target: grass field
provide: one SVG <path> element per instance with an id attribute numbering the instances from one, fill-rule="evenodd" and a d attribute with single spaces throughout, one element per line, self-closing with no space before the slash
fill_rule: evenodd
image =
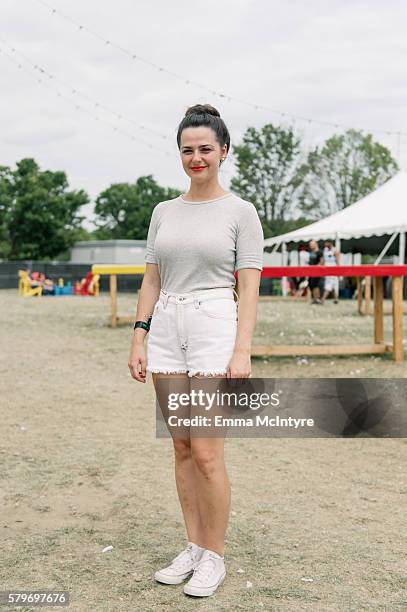
<path id="1" fill-rule="evenodd" d="M 137 384 L 128 374 L 127 361 L 131 328 L 122 326 L 114 330 L 107 326 L 109 299 L 104 295 L 99 298 L 18 298 L 14 290 L 0 293 L 1 373 L 1 542 L 1 589 L 68 589 L 71 597 L 70 611 L 82 611 L 247 610 L 316 611 L 407 610 L 406 521 L 406 439 L 227 439 L 226 456 L 232 487 L 232 513 L 227 538 L 227 579 L 214 597 L 195 601 L 183 595 L 181 587 L 161 586 L 152 581 L 153 572 L 174 557 L 184 545 L 183 524 L 175 490 L 171 441 L 155 438 L 154 393 L 150 377 L 146 385 Z M 255 343 L 372 342 L 372 318 L 358 316 L 355 301 L 312 307 L 306 303 L 261 302 Z M 407 377 L 406 362 L 397 365 L 388 356 L 352 358 L 280 358 L 253 360 L 253 377 Z M 124 314 L 134 311 L 134 296 L 119 295 L 119 308 Z M 386 337 L 391 339 L 391 317 L 385 317 Z M 113 551 L 102 553 L 104 547 L 112 545 Z"/>

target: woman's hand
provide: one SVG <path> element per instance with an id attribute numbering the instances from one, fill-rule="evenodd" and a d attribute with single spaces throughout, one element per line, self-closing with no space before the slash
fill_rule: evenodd
<path id="1" fill-rule="evenodd" d="M 146 381 L 146 366 L 147 362 L 146 355 L 146 351 L 143 343 L 133 341 L 131 349 L 129 358 L 128 365 L 131 375 L 135 380 L 145 383 Z"/>
<path id="2" fill-rule="evenodd" d="M 235 349 L 227 368 L 227 378 L 246 378 L 250 377 L 251 373 L 251 366 L 250 351 L 245 350 L 241 349 Z"/>

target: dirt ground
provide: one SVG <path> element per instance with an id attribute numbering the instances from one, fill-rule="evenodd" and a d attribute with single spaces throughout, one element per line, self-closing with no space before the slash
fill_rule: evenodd
<path id="1" fill-rule="evenodd" d="M 151 577 L 183 548 L 185 535 L 174 482 L 172 445 L 168 439 L 155 439 L 154 391 L 150 377 L 146 386 L 133 381 L 127 372 L 130 327 L 108 328 L 109 297 L 91 298 L 67 297 L 19 299 L 14 291 L 0 291 L 1 375 L 1 565 L 1 589 L 69 589 L 72 611 L 126 611 L 243 610 L 314 611 L 407 610 L 406 515 L 406 439 L 227 439 L 226 446 L 227 463 L 232 486 L 232 513 L 227 536 L 227 579 L 213 598 L 195 600 L 182 595 L 182 588 L 156 584 Z M 278 343 L 372 341 L 372 317 L 359 317 L 354 301 L 313 307 L 304 303 L 261 302 L 255 343 Z M 407 377 L 406 363 L 396 366 L 389 356 L 361 358 L 277 358 L 253 361 L 253 377 Z M 135 296 L 119 295 L 120 311 L 133 312 Z M 391 337 L 390 318 L 385 321 L 387 338 Z M 114 546 L 110 552 L 101 552 L 107 546 Z"/>

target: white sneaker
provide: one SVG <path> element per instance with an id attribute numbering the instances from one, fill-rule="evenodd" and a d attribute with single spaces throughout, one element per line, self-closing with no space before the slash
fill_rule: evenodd
<path id="1" fill-rule="evenodd" d="M 155 580 L 161 583 L 168 584 L 179 584 L 191 575 L 204 550 L 204 549 L 191 542 L 188 542 L 188 546 L 176 557 L 172 561 L 170 565 L 163 569 L 156 572 L 154 576 Z"/>
<path id="2" fill-rule="evenodd" d="M 188 583 L 184 587 L 184 593 L 193 596 L 203 597 L 212 595 L 222 583 L 224 581 L 226 574 L 224 558 L 215 552 L 209 550 L 205 550 L 197 564 L 192 577 Z"/>

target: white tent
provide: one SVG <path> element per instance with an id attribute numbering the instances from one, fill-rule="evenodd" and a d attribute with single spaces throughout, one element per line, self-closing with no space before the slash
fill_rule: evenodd
<path id="1" fill-rule="evenodd" d="M 405 237 L 407 230 L 407 172 L 400 171 L 384 184 L 364 198 L 342 210 L 316 222 L 291 232 L 265 240 L 265 247 L 267 251 L 276 249 L 282 244 L 283 250 L 295 248 L 295 244 L 307 242 L 311 239 L 322 240 L 332 239 L 343 252 L 358 252 L 384 255 L 386 253 L 399 254 L 399 261 L 404 263 L 405 255 Z"/>

